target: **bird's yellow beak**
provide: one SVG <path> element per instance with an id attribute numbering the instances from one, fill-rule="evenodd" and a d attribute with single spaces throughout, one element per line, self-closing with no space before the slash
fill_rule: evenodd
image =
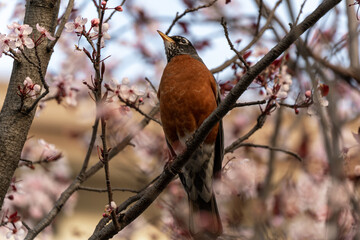
<path id="1" fill-rule="evenodd" d="M 165 34 L 158 30 L 157 31 L 164 41 L 165 42 L 175 43 L 175 41 Z"/>

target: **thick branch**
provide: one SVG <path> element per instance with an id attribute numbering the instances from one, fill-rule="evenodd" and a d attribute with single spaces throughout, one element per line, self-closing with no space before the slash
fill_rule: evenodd
<path id="1" fill-rule="evenodd" d="M 23 58 L 21 62 L 14 61 L 13 68 L 6 96 L 0 115 L 0 146 L 2 146 L 0 150 L 0 209 L 3 203 L 4 197 L 9 187 L 11 179 L 16 168 L 17 168 L 23 146 L 26 140 L 29 129 L 32 123 L 35 112 L 35 108 L 30 113 L 26 114 L 21 113 L 19 109 L 22 104 L 21 100 L 17 93 L 18 86 L 22 86 L 23 82 L 26 77 L 30 77 L 36 84 L 41 84 L 41 80 L 39 76 L 37 68 Z M 49 30 L 52 35 L 54 33 L 57 22 L 60 1 L 48 0 L 35 0 L 31 1 L 27 1 L 24 24 L 28 24 L 35 30 L 37 23 Z M 47 51 L 47 44 L 40 44 L 37 48 L 38 55 L 40 60 L 42 73 L 45 76 L 47 68 L 52 52 Z M 34 49 L 29 49 L 25 48 L 24 52 L 32 59 L 36 58 Z M 39 32 L 34 32 L 34 39 L 39 38 Z"/>

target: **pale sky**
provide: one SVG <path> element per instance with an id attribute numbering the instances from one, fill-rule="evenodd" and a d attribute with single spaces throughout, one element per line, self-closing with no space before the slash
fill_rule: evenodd
<path id="1" fill-rule="evenodd" d="M 225 38 L 221 36 L 222 28 L 219 23 L 210 25 L 198 25 L 193 27 L 193 31 L 196 35 L 198 39 L 209 34 L 219 33 L 218 37 L 214 38 L 212 47 L 207 49 L 200 54 L 206 64 L 210 68 L 215 67 L 235 54 L 230 50 Z M 150 1 L 142 0 L 128 0 L 148 9 L 149 13 L 154 16 L 160 16 L 164 19 L 158 27 L 160 30 L 165 31 L 177 12 L 183 13 L 185 6 L 179 1 L 157 0 Z M 0 0 L 0 11 L 2 22 L 0 25 L 0 33 L 8 33 L 7 24 L 11 23 L 9 19 L 13 11 L 15 5 L 17 1 Z M 258 8 L 250 1 L 232 0 L 233 6 L 247 6 L 240 9 L 230 9 L 231 14 L 245 14 L 250 15 L 254 13 L 257 14 Z M 0 59 L 0 78 L 7 81 L 11 73 L 12 65 L 12 58 L 3 55 Z M 138 73 L 139 66 L 136 63 L 127 65 L 119 70 L 123 76 L 131 76 L 134 72 Z M 318 0 L 308 0 L 305 5 L 304 13 L 300 19 L 300 21 L 310 12 L 314 10 L 320 1 Z M 113 18 L 110 24 L 111 28 L 109 32 L 111 35 L 111 29 L 116 29 L 116 22 L 124 24 L 127 21 L 125 13 Z M 285 1 L 278 10 L 278 16 L 284 19 L 284 23 L 289 22 Z M 158 51 L 162 48 L 162 41 L 159 37 L 158 39 L 147 43 L 149 48 Z M 125 56 L 128 56 L 132 62 L 141 62 L 141 59 L 135 59 L 134 54 L 128 49 L 124 48 L 119 51 Z M 91 3 L 88 8 L 84 10 L 87 14 L 82 15 L 90 20 L 96 16 Z M 51 69 L 56 67 L 57 54 L 55 53 L 49 67 Z M 131 35 L 133 31 L 129 31 L 122 37 L 129 38 L 136 38 L 136 36 Z M 294 1 L 297 11 L 303 1 Z M 270 6 L 274 5 L 276 1 L 266 1 Z M 170 35 L 177 34 L 175 27 Z M 242 36 L 232 36 L 230 31 L 230 37 L 237 38 Z M 244 39 L 243 47 L 248 42 Z M 117 46 L 111 45 L 112 51 Z M 123 11 L 126 12 L 126 3 Z M 145 75 L 152 74 L 146 72 Z M 156 28 L 153 33 L 156 34 Z M 109 3 L 113 2 L 110 0 Z"/>

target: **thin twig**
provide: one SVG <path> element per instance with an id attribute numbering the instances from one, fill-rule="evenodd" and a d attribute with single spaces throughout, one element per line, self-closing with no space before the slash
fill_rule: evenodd
<path id="1" fill-rule="evenodd" d="M 104 22 L 105 23 L 106 23 L 112 19 L 110 18 L 114 17 L 112 16 L 118 11 L 114 9 L 109 16 Z M 125 4 L 126 0 L 123 0 L 121 4 L 119 5 L 122 6 Z"/>
<path id="2" fill-rule="evenodd" d="M 25 109 L 25 114 L 29 114 L 37 105 L 39 101 L 45 97 L 49 92 L 49 87 L 45 80 L 44 73 L 43 75 L 41 60 L 38 53 L 37 48 L 37 46 L 35 46 L 35 55 L 37 59 L 37 64 L 33 63 L 29 58 L 26 58 L 28 62 L 32 64 L 37 68 L 40 79 L 43 86 L 45 90 L 41 95 L 36 98 L 30 107 Z M 26 56 L 26 55 L 22 50 L 24 57 Z"/>
<path id="3" fill-rule="evenodd" d="M 246 102 L 240 103 L 236 103 L 231 107 L 233 108 L 242 107 L 254 105 L 259 105 L 264 104 L 268 101 L 264 100 L 258 100 L 260 101 Z"/>
<path id="4" fill-rule="evenodd" d="M 255 36 L 258 35 L 259 31 L 260 24 L 262 12 L 263 0 L 260 0 L 259 12 L 257 21 L 256 28 Z"/>
<path id="5" fill-rule="evenodd" d="M 272 151 L 277 151 L 285 153 L 292 156 L 301 162 L 302 162 L 302 158 L 297 154 L 291 151 L 276 147 L 272 147 L 267 145 L 263 145 L 250 143 L 242 143 L 238 145 L 239 149 L 241 147 L 248 147 L 261 148 L 268 149 Z"/>
<path id="6" fill-rule="evenodd" d="M 96 116 L 95 121 L 92 127 L 92 134 L 90 140 L 90 141 L 85 158 L 83 162 L 83 164 L 78 176 L 79 178 L 83 178 L 83 176 L 82 176 L 85 172 L 88 166 L 88 164 L 90 160 L 91 155 L 95 144 L 97 133 L 99 122 L 99 117 L 97 117 Z"/>
<path id="7" fill-rule="evenodd" d="M 294 23 L 294 26 L 296 26 L 303 11 L 303 9 L 307 0 L 304 0 L 301 6 L 298 14 L 296 19 Z"/>
<path id="8" fill-rule="evenodd" d="M 99 4 L 95 1 L 97 0 L 92 0 L 92 1 L 94 5 L 96 10 L 97 10 L 98 16 L 100 19 L 100 10 L 99 6 L 101 5 L 101 1 L 99 0 Z"/>
<path id="9" fill-rule="evenodd" d="M 247 133 L 243 136 L 232 143 L 227 147 L 224 150 L 224 154 L 226 154 L 234 151 L 239 147 L 242 142 L 246 140 L 251 136 L 258 130 L 262 128 L 265 123 L 267 114 L 263 113 L 258 117 L 256 125 Z"/>
<path id="10" fill-rule="evenodd" d="M 79 185 L 78 190 L 82 190 L 87 191 L 101 193 L 108 192 L 108 189 L 102 189 L 90 187 L 84 186 L 80 186 Z M 130 192 L 133 193 L 139 193 L 139 191 L 131 189 L 123 188 L 112 188 L 112 191 Z"/>
<path id="11" fill-rule="evenodd" d="M 240 52 L 236 50 L 233 44 L 230 39 L 227 27 L 227 24 L 223 17 L 221 20 L 221 25 L 222 25 L 224 30 L 224 34 L 232 51 L 234 51 L 237 56 L 242 63 L 243 63 L 247 70 L 249 70 L 250 66 L 249 65 L 240 53 Z"/>
<path id="12" fill-rule="evenodd" d="M 125 209 L 133 203 L 140 199 L 145 193 L 145 190 L 157 180 L 161 176 L 159 175 L 150 182 L 140 190 L 137 192 L 139 193 L 129 198 L 125 201 L 123 202 L 117 207 L 116 212 L 118 214 L 125 210 Z M 102 218 L 98 223 L 95 229 L 94 228 L 94 233 L 102 229 L 110 220 L 110 218 Z"/>
<path id="13" fill-rule="evenodd" d="M 135 105 L 135 103 L 130 102 L 126 100 L 119 95 L 118 96 L 119 100 L 125 104 L 127 106 L 133 109 L 145 117 L 155 122 L 161 126 L 162 126 L 162 123 L 157 119 L 149 115 L 142 111 L 139 107 Z"/>
<path id="14" fill-rule="evenodd" d="M 275 153 L 274 151 L 270 151 L 269 155 L 268 168 L 267 174 L 264 182 L 265 186 L 261 189 L 260 194 L 261 199 L 265 200 L 270 192 L 273 186 L 272 183 L 272 179 L 274 172 L 275 157 Z M 282 123 L 282 111 L 281 107 L 277 113 L 275 122 L 275 126 L 270 142 L 272 146 L 270 147 L 276 147 L 280 130 L 280 127 Z"/>
<path id="15" fill-rule="evenodd" d="M 44 163 L 48 163 L 56 161 L 63 157 L 62 153 L 57 153 L 57 154 L 49 156 L 46 157 L 36 161 L 32 161 L 27 159 L 22 159 L 22 158 L 19 160 L 25 163 L 19 163 L 19 166 L 26 166 L 31 167 L 38 164 L 40 165 Z"/>
<path id="16" fill-rule="evenodd" d="M 282 1 L 283 0 L 278 0 L 274 7 L 267 18 L 267 20 L 265 24 L 261 29 L 257 35 L 253 38 L 251 42 L 247 45 L 240 51 L 239 52 L 240 55 L 242 55 L 249 49 L 260 39 L 263 34 L 269 27 L 271 23 L 275 16 L 275 11 Z M 219 66 L 215 68 L 211 69 L 211 71 L 213 74 L 219 72 L 223 70 L 229 66 L 233 63 L 238 59 L 238 58 L 237 54 L 230 59 L 226 61 Z"/>
<path id="17" fill-rule="evenodd" d="M 168 35 L 173 27 L 177 21 L 183 17 L 188 13 L 192 12 L 197 11 L 200 9 L 210 7 L 218 0 L 214 0 L 206 4 L 193 8 L 190 8 L 186 9 L 183 13 L 179 15 L 178 12 L 169 27 L 165 33 L 167 35 Z"/>
<path id="18" fill-rule="evenodd" d="M 111 215 L 113 223 L 116 229 L 120 230 L 120 226 L 117 218 L 116 211 L 112 209 L 113 195 L 110 178 L 109 161 L 109 157 L 107 145 L 106 136 L 106 123 L 104 117 L 102 117 L 101 120 L 101 133 L 102 131 L 101 138 L 103 147 L 101 157 L 102 157 L 101 161 L 102 161 L 104 165 L 105 177 L 106 185 L 108 196 L 108 201 L 109 207 L 111 210 Z"/>
<path id="19" fill-rule="evenodd" d="M 156 88 L 150 80 L 146 77 L 145 76 L 145 81 L 149 83 L 150 86 L 157 95 L 157 89 Z"/>
<path id="20" fill-rule="evenodd" d="M 74 0 L 69 0 L 65 12 L 62 17 L 59 25 L 54 36 L 56 39 L 48 43 L 47 50 L 50 51 L 55 46 L 61 35 L 66 24 L 73 9 L 74 5 Z"/>

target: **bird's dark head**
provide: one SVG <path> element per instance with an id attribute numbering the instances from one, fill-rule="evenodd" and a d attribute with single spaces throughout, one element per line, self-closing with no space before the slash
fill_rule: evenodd
<path id="1" fill-rule="evenodd" d="M 201 58 L 197 54 L 196 50 L 190 41 L 184 37 L 180 36 L 168 36 L 160 31 L 158 31 L 164 42 L 167 59 L 168 63 L 174 57 L 178 55 L 190 55 L 195 58 L 201 61 L 202 62 Z"/>

